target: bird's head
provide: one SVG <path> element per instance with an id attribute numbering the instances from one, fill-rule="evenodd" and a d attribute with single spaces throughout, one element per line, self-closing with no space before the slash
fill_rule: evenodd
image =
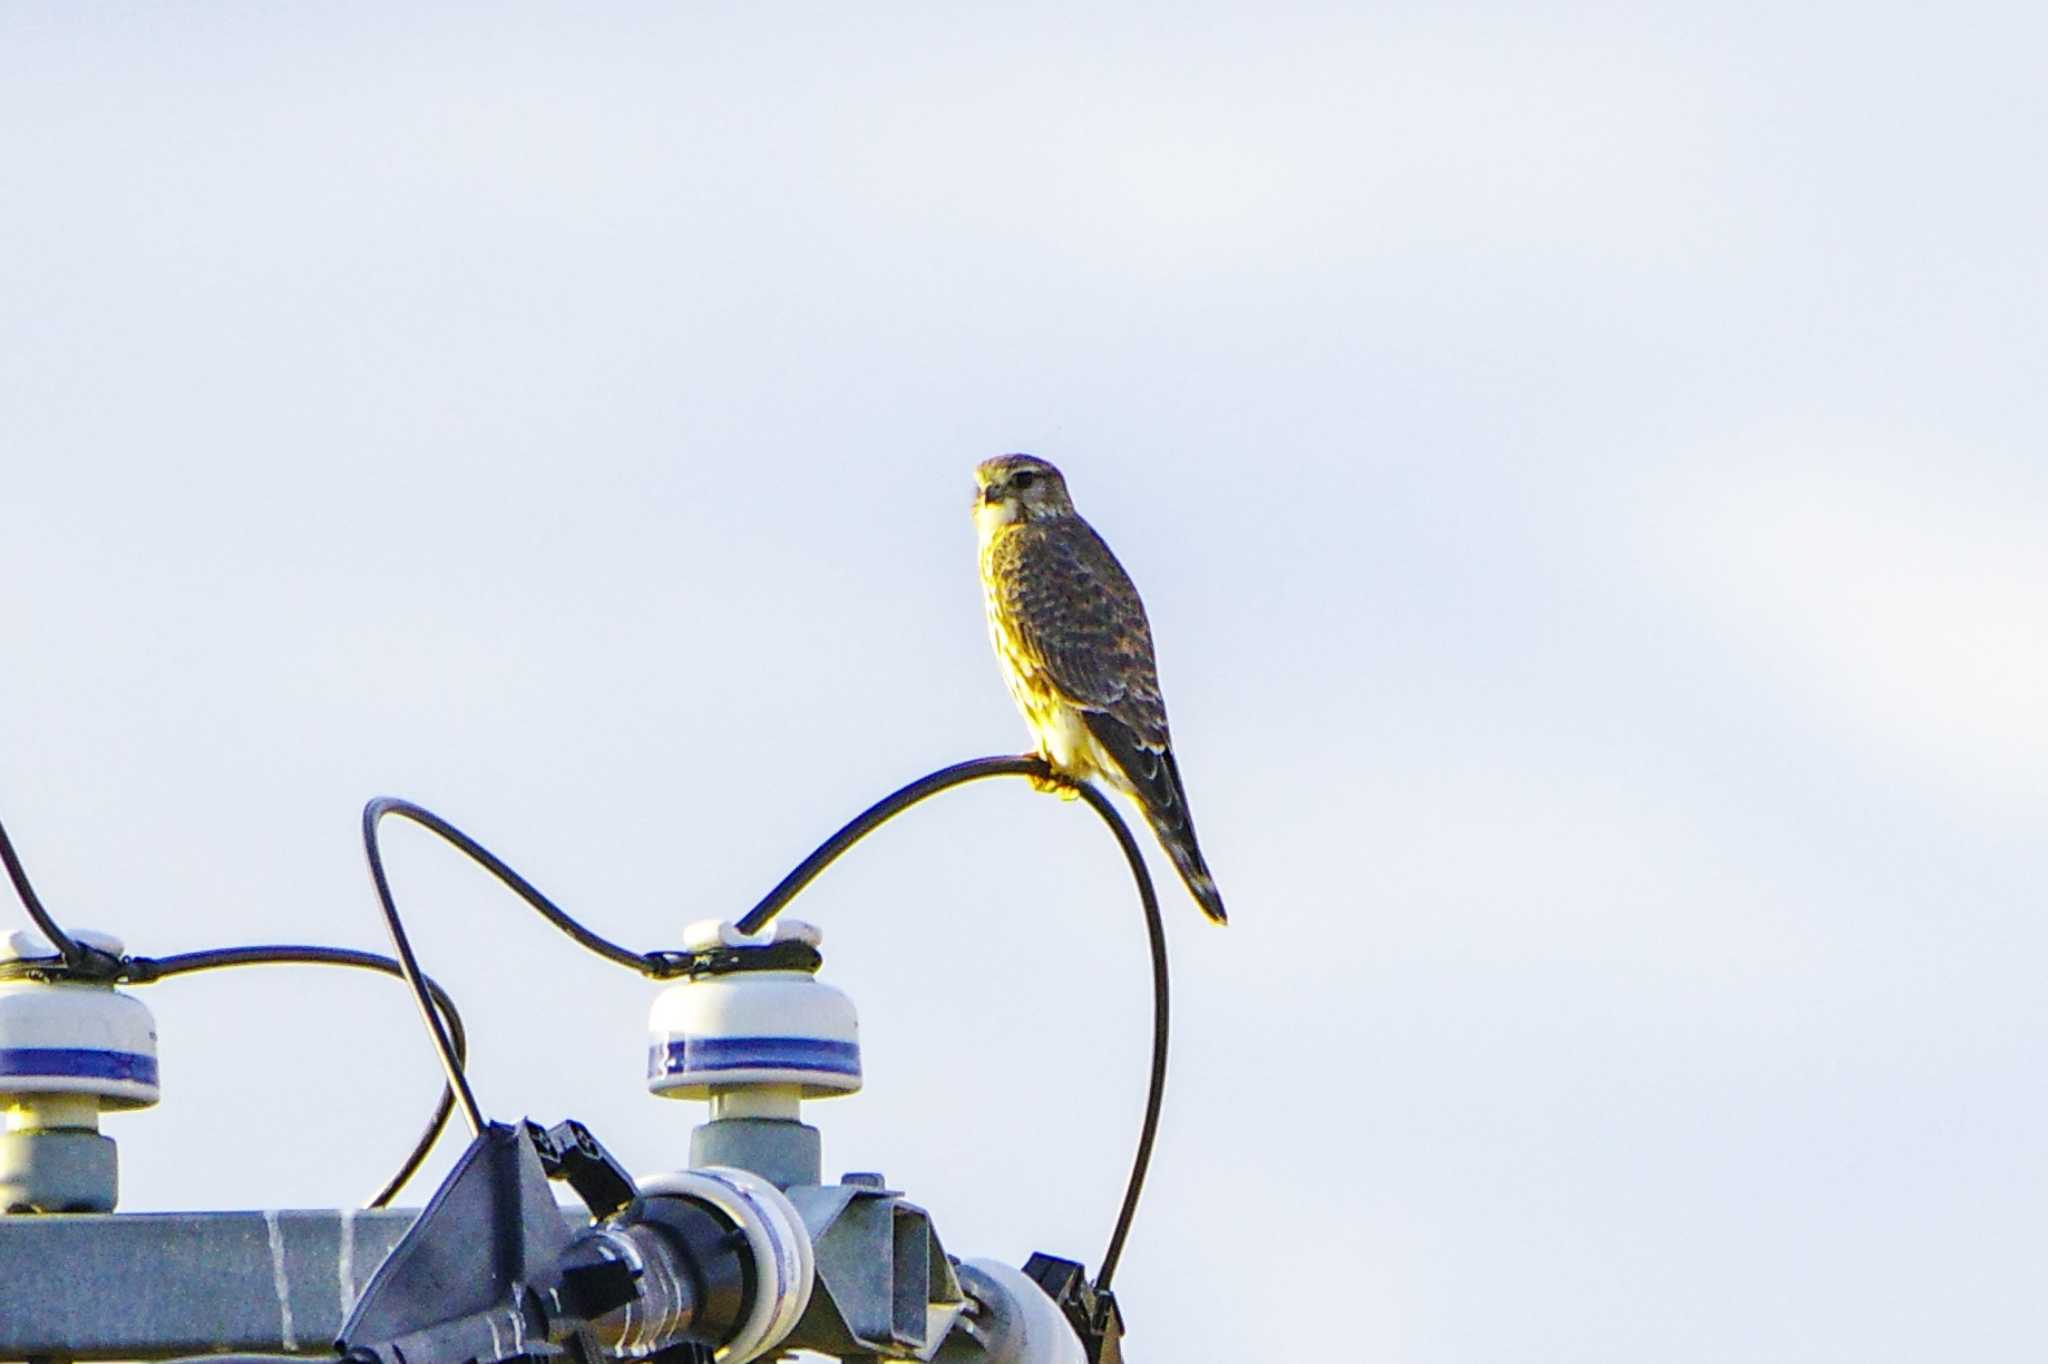
<path id="1" fill-rule="evenodd" d="M 1048 520 L 1073 514 L 1073 507 L 1060 471 L 1049 462 L 1027 454 L 1016 453 L 999 456 L 982 462 L 975 471 L 977 489 L 974 510 L 977 523 L 985 530 L 1015 522 Z"/>

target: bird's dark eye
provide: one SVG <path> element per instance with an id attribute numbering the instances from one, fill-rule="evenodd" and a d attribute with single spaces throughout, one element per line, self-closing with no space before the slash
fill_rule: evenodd
<path id="1" fill-rule="evenodd" d="M 1036 475 L 1034 471 L 1024 470 L 1014 474 L 1011 481 L 1014 488 L 1020 491 L 1028 489 L 1033 485 Z"/>

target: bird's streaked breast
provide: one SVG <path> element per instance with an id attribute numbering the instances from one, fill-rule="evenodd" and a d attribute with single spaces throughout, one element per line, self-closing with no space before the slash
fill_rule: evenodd
<path id="1" fill-rule="evenodd" d="M 1038 743 L 1039 750 L 1055 768 L 1079 780 L 1100 775 L 1121 789 L 1129 789 L 1127 780 L 1087 727 L 1085 720 L 1036 663 L 1006 611 L 995 550 L 999 535 L 984 533 L 980 563 L 985 609 L 991 640 L 1010 694 Z"/>

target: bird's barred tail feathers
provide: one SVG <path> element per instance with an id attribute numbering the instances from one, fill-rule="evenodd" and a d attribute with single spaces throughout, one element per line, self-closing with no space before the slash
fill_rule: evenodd
<path id="1" fill-rule="evenodd" d="M 1198 904 L 1209 919 L 1218 924 L 1228 923 L 1225 907 L 1216 883 L 1207 868 L 1194 838 L 1191 826 L 1183 821 L 1178 827 L 1170 828 L 1154 817 L 1153 826 L 1160 842 Z M 1147 813 L 1150 817 L 1153 813 L 1148 806 Z"/>
<path id="2" fill-rule="evenodd" d="M 1143 744 L 1128 726 L 1102 711 L 1083 711 L 1083 719 L 1094 738 L 1114 761 L 1124 781 L 1117 783 L 1135 797 L 1159 841 L 1195 899 L 1210 920 L 1219 924 L 1228 922 L 1223 900 L 1199 850 L 1178 765 L 1170 749 Z"/>

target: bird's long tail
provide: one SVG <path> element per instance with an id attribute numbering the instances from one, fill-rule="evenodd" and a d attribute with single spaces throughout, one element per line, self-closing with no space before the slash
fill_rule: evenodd
<path id="1" fill-rule="evenodd" d="M 1176 762 L 1170 748 L 1157 753 L 1157 779 L 1138 792 L 1139 803 L 1161 845 L 1205 915 L 1214 923 L 1225 924 L 1227 917 L 1222 897 L 1199 849 L 1186 794 Z"/>
<path id="2" fill-rule="evenodd" d="M 1104 711 L 1083 711 L 1083 720 L 1114 765 L 1111 781 L 1136 799 L 1159 841 L 1208 919 L 1219 924 L 1227 922 L 1223 901 L 1199 849 L 1181 776 L 1170 747 L 1143 743 L 1132 729 Z"/>
<path id="3" fill-rule="evenodd" d="M 1216 883 L 1205 863 L 1196 841 L 1191 823 L 1187 821 L 1184 805 L 1179 811 L 1180 821 L 1171 827 L 1156 815 L 1151 806 L 1146 806 L 1146 813 L 1161 844 L 1192 895 L 1209 919 L 1219 925 L 1227 922 L 1225 907 Z"/>

